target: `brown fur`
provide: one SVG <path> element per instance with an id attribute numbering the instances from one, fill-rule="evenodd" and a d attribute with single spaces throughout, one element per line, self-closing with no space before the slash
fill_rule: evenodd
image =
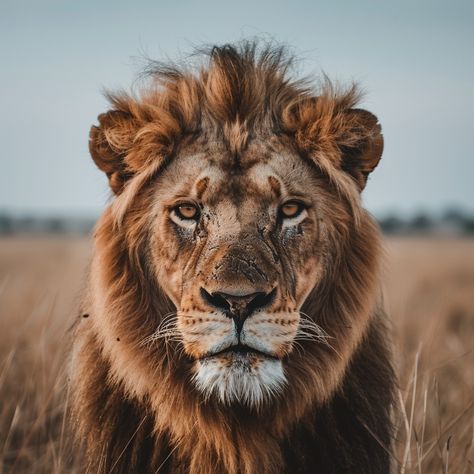
<path id="1" fill-rule="evenodd" d="M 359 195 L 382 153 L 383 141 L 377 119 L 369 112 L 354 108 L 359 98 L 355 87 L 342 92 L 326 81 L 319 90 L 288 78 L 290 64 L 282 49 L 260 48 L 252 43 L 210 49 L 207 62 L 197 71 L 152 64 L 150 85 L 137 98 L 124 94 L 110 96 L 112 110 L 99 117 L 99 126 L 91 128 L 90 152 L 98 167 L 106 173 L 116 198 L 97 223 L 89 289 L 82 308 L 91 317 L 78 321 L 72 362 L 73 418 L 79 439 L 85 442 L 87 466 L 92 472 L 276 473 L 281 472 L 389 472 L 390 416 L 393 378 L 383 314 L 378 305 L 379 232 L 369 215 L 361 208 Z M 286 339 L 273 350 L 282 363 L 288 380 L 283 392 L 254 408 L 237 403 L 229 406 L 202 396 L 191 381 L 196 362 L 206 349 L 203 340 L 214 315 L 199 298 L 198 287 L 220 289 L 222 285 L 249 286 L 265 289 L 277 288 L 277 296 L 267 312 L 268 323 L 255 316 L 247 324 L 269 324 L 269 331 L 285 331 Z M 205 199 L 210 210 L 224 206 L 236 213 L 235 219 L 226 211 L 211 246 L 212 213 L 203 216 L 210 226 L 195 230 L 192 239 L 162 216 L 174 205 L 167 195 L 172 185 L 184 196 L 195 186 L 197 199 Z M 293 186 L 311 193 L 307 219 L 281 241 L 271 229 L 271 217 L 254 217 L 262 209 L 268 208 Z M 179 339 L 144 345 L 142 341 L 176 310 Z M 305 319 L 318 324 L 330 340 L 291 339 Z M 276 170 L 265 185 L 255 184 L 257 166 Z M 218 186 L 209 176 L 199 179 L 195 172 L 215 168 L 215 176 L 225 176 Z M 197 342 L 189 337 L 201 328 Z M 234 225 L 239 238 L 231 236 Z"/>

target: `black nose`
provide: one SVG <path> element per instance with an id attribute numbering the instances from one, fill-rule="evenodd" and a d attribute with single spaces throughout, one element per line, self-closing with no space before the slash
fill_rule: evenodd
<path id="1" fill-rule="evenodd" d="M 246 319 L 254 312 L 270 304 L 273 301 L 276 291 L 275 287 L 270 293 L 260 292 L 255 292 L 242 295 L 235 295 L 218 291 L 210 293 L 201 287 L 201 296 L 208 304 L 224 312 L 226 316 L 233 319 L 236 326 L 237 331 L 240 332 Z"/>

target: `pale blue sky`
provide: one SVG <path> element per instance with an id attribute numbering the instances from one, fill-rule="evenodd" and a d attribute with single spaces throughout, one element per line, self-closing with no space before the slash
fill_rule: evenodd
<path id="1" fill-rule="evenodd" d="M 412 213 L 420 209 L 436 211 L 456 204 L 474 213 L 474 166 L 472 144 L 474 133 L 474 2 L 465 0 L 443 1 L 288 1 L 217 1 L 213 0 L 185 1 L 2 0 L 0 7 L 0 131 L 1 144 L 0 209 L 15 212 L 67 213 L 76 214 L 99 213 L 109 196 L 105 178 L 95 167 L 87 153 L 88 130 L 107 105 L 100 92 L 105 88 L 129 87 L 140 67 L 136 58 L 144 54 L 158 59 L 175 58 L 192 50 L 192 45 L 231 42 L 244 37 L 267 34 L 277 40 L 290 44 L 303 60 L 299 68 L 303 74 L 317 75 L 322 69 L 332 78 L 342 81 L 358 80 L 367 93 L 363 106 L 377 114 L 383 126 L 386 145 L 384 156 L 367 187 L 365 197 L 367 208 L 378 214 L 393 211 Z"/>

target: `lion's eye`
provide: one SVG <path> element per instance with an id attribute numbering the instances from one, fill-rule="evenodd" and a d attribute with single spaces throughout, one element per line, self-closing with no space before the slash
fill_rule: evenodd
<path id="1" fill-rule="evenodd" d="M 296 201 L 291 201 L 284 203 L 280 208 L 280 213 L 283 218 L 293 218 L 298 216 L 304 210 L 305 206 L 303 203 Z"/>
<path id="2" fill-rule="evenodd" d="M 174 211 L 178 217 L 184 220 L 195 220 L 199 217 L 199 212 L 198 208 L 194 205 L 189 203 L 184 203 L 186 204 L 181 204 L 175 207 Z"/>

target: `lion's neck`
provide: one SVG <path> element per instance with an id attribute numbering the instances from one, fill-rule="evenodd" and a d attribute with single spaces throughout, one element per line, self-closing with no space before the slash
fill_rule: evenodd
<path id="1" fill-rule="evenodd" d="M 214 473 L 246 474 L 257 473 L 355 472 L 350 469 L 356 465 L 358 472 L 371 473 L 388 472 L 389 428 L 389 414 L 391 386 L 380 383 L 380 373 L 392 372 L 376 328 L 370 331 L 352 365 L 340 391 L 325 406 L 315 406 L 298 419 L 291 420 L 291 415 L 277 412 L 258 415 L 237 409 L 226 411 L 192 408 L 187 418 L 177 409 L 173 420 L 145 401 L 138 402 L 126 397 L 119 386 L 106 383 L 108 367 L 105 361 L 95 366 L 98 370 L 82 373 L 82 384 L 88 391 L 82 395 L 95 403 L 83 404 L 78 419 L 83 420 L 82 431 L 89 447 L 88 459 L 93 472 L 125 472 Z M 84 352 L 96 361 L 101 360 L 101 355 L 91 338 Z"/>

